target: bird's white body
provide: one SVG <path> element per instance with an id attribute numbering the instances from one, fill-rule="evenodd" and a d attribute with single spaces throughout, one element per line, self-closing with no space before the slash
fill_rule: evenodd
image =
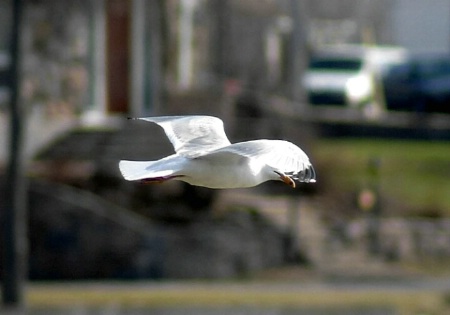
<path id="1" fill-rule="evenodd" d="M 256 140 L 232 144 L 228 140 L 223 130 L 223 124 L 220 119 L 208 116 L 169 116 L 165 117 L 141 118 L 143 120 L 154 122 L 163 127 L 169 139 L 174 146 L 177 153 L 156 161 L 120 161 L 119 166 L 121 172 L 125 179 L 133 181 L 163 182 L 169 180 L 181 180 L 193 185 L 214 188 L 235 188 L 252 187 L 269 180 L 281 180 L 287 184 L 296 187 L 293 179 L 308 182 L 315 182 L 315 173 L 305 153 L 299 148 L 290 142 L 279 140 Z"/>

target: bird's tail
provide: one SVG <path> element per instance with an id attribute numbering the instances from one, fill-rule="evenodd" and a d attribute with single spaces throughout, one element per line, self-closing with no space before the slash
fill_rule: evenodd
<path id="1" fill-rule="evenodd" d="M 159 178 L 170 176 L 175 173 L 173 169 L 163 169 L 160 167 L 161 165 L 160 161 L 135 161 L 121 160 L 119 163 L 119 168 L 122 175 L 126 180 L 133 181 L 146 179 Z"/>

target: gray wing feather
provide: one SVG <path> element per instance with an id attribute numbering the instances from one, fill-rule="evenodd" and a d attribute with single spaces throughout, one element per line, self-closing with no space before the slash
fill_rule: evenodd
<path id="1" fill-rule="evenodd" d="M 208 116 L 162 116 L 160 117 L 153 117 L 139 118 L 137 119 L 155 123 L 162 127 L 175 150 L 178 154 L 187 157 L 194 158 L 223 147 L 227 146 L 231 144 L 225 133 L 222 120 L 216 117 Z"/>

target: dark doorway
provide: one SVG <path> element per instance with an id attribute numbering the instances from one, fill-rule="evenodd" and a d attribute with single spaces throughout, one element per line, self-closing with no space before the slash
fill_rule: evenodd
<path id="1" fill-rule="evenodd" d="M 129 90 L 129 43 L 130 13 L 130 5 L 131 1 L 125 0 L 107 0 L 106 4 L 107 20 L 106 18 L 107 46 L 107 108 L 109 113 L 123 113 L 128 112 Z"/>

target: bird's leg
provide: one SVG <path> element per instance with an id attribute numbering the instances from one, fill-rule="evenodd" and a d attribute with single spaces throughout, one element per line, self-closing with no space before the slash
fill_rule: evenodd
<path id="1" fill-rule="evenodd" d="M 149 184 L 160 184 L 166 181 L 163 177 L 159 177 L 155 178 L 148 178 L 140 180 L 138 181 L 142 184 L 148 185 Z"/>
<path id="2" fill-rule="evenodd" d="M 295 182 L 292 178 L 288 176 L 283 173 L 275 171 L 275 173 L 276 173 L 280 176 L 280 180 L 284 182 L 286 184 L 292 187 L 293 188 L 297 187 L 296 186 Z"/>
<path id="3" fill-rule="evenodd" d="M 184 177 L 184 175 L 176 175 L 172 176 L 167 176 L 150 178 L 146 178 L 139 181 L 140 183 L 145 184 L 160 184 L 175 178 L 182 177 Z"/>

